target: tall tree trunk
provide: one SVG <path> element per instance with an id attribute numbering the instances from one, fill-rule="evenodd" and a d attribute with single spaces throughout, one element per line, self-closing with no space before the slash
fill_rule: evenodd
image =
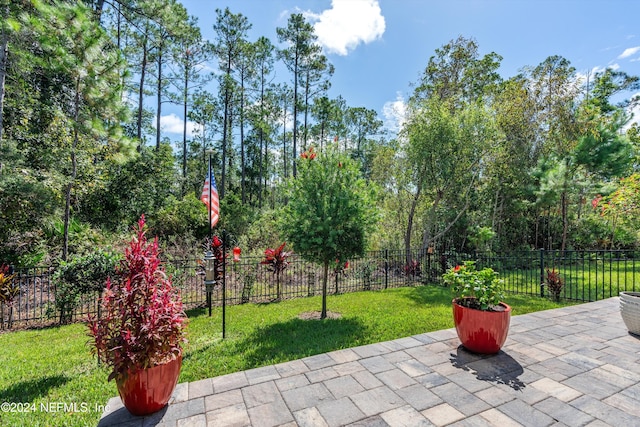
<path id="1" fill-rule="evenodd" d="M 0 46 L 0 147 L 2 147 L 3 127 L 3 113 L 5 90 L 5 85 L 7 68 L 8 46 L 8 32 L 3 31 L 1 35 Z M 6 10 L 6 14 L 8 15 L 8 10 Z"/>
<path id="2" fill-rule="evenodd" d="M 540 216 L 537 211 L 536 214 L 535 230 L 534 249 L 536 249 L 536 250 L 540 248 L 539 243 L 540 223 Z"/>
<path id="3" fill-rule="evenodd" d="M 323 270 L 324 269 L 322 289 L 322 309 L 320 318 L 324 320 L 327 316 L 327 288 L 328 274 L 328 270 L 329 262 L 325 261 Z"/>
<path id="4" fill-rule="evenodd" d="M 78 131 L 80 100 L 80 83 L 78 78 L 75 87 L 73 137 L 73 142 L 70 156 L 72 165 L 70 180 L 66 187 L 65 192 L 64 228 L 63 237 L 62 260 L 67 261 L 68 257 L 69 235 L 70 211 L 72 189 L 77 175 L 77 166 L 76 151 L 79 136 Z"/>
<path id="5" fill-rule="evenodd" d="M 203 120 L 202 127 L 202 153 L 203 157 L 202 158 L 203 164 L 206 164 L 207 160 L 207 154 L 206 129 L 206 120 Z"/>
<path id="6" fill-rule="evenodd" d="M 500 196 L 500 190 L 502 183 L 503 182 L 499 182 L 499 184 L 497 187 L 495 195 L 494 202 L 492 217 L 492 222 L 491 226 L 492 230 L 495 230 L 496 228 L 498 213 L 498 207 Z"/>
<path id="7" fill-rule="evenodd" d="M 288 176 L 287 162 L 286 139 L 286 104 L 287 106 L 286 99 L 286 93 L 283 97 L 283 103 L 284 101 L 283 108 L 283 161 L 284 177 L 287 178 Z"/>
<path id="8" fill-rule="evenodd" d="M 309 84 L 309 70 L 307 70 L 307 76 L 305 84 L 305 92 L 304 115 L 304 121 L 303 128 L 304 126 L 303 141 L 303 150 L 307 150 L 307 144 L 308 132 L 307 128 L 308 122 L 308 116 L 309 94 L 310 89 Z"/>
<path id="9" fill-rule="evenodd" d="M 116 17 L 116 32 L 117 48 L 119 52 L 121 49 L 121 24 L 122 20 L 121 7 L 122 7 L 120 3 L 118 1 L 116 8 L 117 8 Z"/>
<path id="10" fill-rule="evenodd" d="M 233 167 L 234 157 L 235 153 L 233 147 L 233 131 L 234 115 L 234 111 L 232 107 L 229 116 L 229 126 L 228 130 L 229 134 L 229 138 L 228 145 L 229 153 L 227 157 L 227 168 L 228 172 L 227 179 L 227 188 L 232 189 Z"/>
<path id="11" fill-rule="evenodd" d="M 260 148 L 259 155 L 259 168 L 260 172 L 259 174 L 258 197 L 258 204 L 259 208 L 262 208 L 262 203 L 263 191 L 267 192 L 266 191 L 266 177 L 265 168 L 267 160 L 267 151 L 265 146 L 264 133 L 264 128 L 262 123 L 259 129 L 259 144 Z M 261 120 L 264 121 L 265 112 L 264 111 L 264 73 L 262 70 L 261 77 L 261 92 L 260 96 L 261 102 Z M 264 181 L 264 190 L 263 187 L 263 179 Z M 264 154 L 264 162 L 263 159 L 263 152 Z"/>
<path id="12" fill-rule="evenodd" d="M 228 185 L 226 182 L 226 169 L 227 149 L 229 141 L 228 135 L 229 131 L 230 116 L 230 108 L 231 96 L 229 87 L 231 76 L 231 53 L 229 53 L 227 60 L 226 74 L 224 94 L 224 104 L 223 127 L 222 156 L 222 161 L 221 184 L 219 190 L 220 199 L 224 199 L 225 189 Z"/>
<path id="13" fill-rule="evenodd" d="M 566 247 L 567 236 L 568 232 L 568 201 L 567 192 L 563 191 L 561 195 L 561 209 L 563 229 L 562 234 L 561 251 L 564 251 Z"/>
<path id="14" fill-rule="evenodd" d="M 226 183 L 226 165 L 227 151 L 228 129 L 229 99 L 228 88 L 225 87 L 224 105 L 223 128 L 221 162 L 222 162 L 221 181 L 219 191 L 220 199 L 224 198 Z"/>
<path id="15" fill-rule="evenodd" d="M 96 0 L 95 3 L 95 7 L 94 11 L 98 24 L 101 24 L 101 20 L 104 4 L 104 0 Z"/>
<path id="16" fill-rule="evenodd" d="M 411 261 L 411 237 L 415 212 L 420 195 L 421 191 L 421 185 L 419 185 L 415 195 L 412 200 L 408 218 L 404 241 L 405 245 L 405 254 L 406 262 L 408 265 Z"/>
<path id="17" fill-rule="evenodd" d="M 469 206 L 469 202 L 467 199 L 465 206 L 457 213 L 456 217 L 437 233 L 435 235 L 431 236 L 428 230 L 433 227 L 433 218 L 435 218 L 435 214 L 441 200 L 442 196 L 439 194 L 434 201 L 427 216 L 429 219 L 423 235 L 423 240 L 420 252 L 421 257 L 426 254 L 429 246 L 432 242 L 444 236 L 450 229 L 460 218 L 467 210 Z"/>
<path id="18" fill-rule="evenodd" d="M 139 145 L 138 146 L 138 151 L 141 151 L 142 139 L 142 121 L 143 109 L 144 87 L 146 70 L 147 62 L 147 36 L 145 35 L 143 43 L 143 57 L 141 65 L 140 79 L 139 90 L 138 109 L 137 120 L 137 136 Z"/>
<path id="19" fill-rule="evenodd" d="M 182 168 L 183 178 L 187 178 L 187 124 L 188 102 L 188 82 L 189 84 L 188 76 L 188 72 L 186 72 L 185 75 L 184 89 L 183 98 L 183 115 L 184 119 L 183 134 L 183 157 Z"/>
<path id="20" fill-rule="evenodd" d="M 293 160 L 292 165 L 293 177 L 295 178 L 297 174 L 296 168 L 297 148 L 297 118 L 298 110 L 297 112 L 298 98 L 298 56 L 297 54 L 295 59 L 294 76 L 294 88 L 293 111 L 293 151 L 292 158 Z"/>
<path id="21" fill-rule="evenodd" d="M 157 92 L 157 97 L 156 132 L 156 150 L 159 150 L 160 146 L 161 134 L 161 122 L 162 100 L 162 43 L 158 48 L 158 58 L 157 63 L 158 69 Z M 186 122 L 186 116 L 185 119 Z"/>
<path id="22" fill-rule="evenodd" d="M 246 202 L 246 189 L 245 180 L 246 176 L 245 163 L 245 156 L 244 133 L 244 103 L 245 99 L 244 76 L 244 70 L 242 70 L 240 78 L 240 92 L 241 95 L 240 100 L 240 138 L 241 160 L 241 201 L 243 206 Z"/>

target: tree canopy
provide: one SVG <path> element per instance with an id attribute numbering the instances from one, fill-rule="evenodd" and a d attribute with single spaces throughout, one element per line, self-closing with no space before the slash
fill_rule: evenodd
<path id="1" fill-rule="evenodd" d="M 293 250 L 307 260 L 321 264 L 324 268 L 322 318 L 326 317 L 327 278 L 330 265 L 342 265 L 353 257 L 362 256 L 367 248 L 367 241 L 377 218 L 374 189 L 362 178 L 359 164 L 343 153 L 338 152 L 334 145 L 317 154 L 312 147 L 307 151 L 303 152 L 298 162 L 299 174 L 291 180 L 287 194 L 288 202 L 284 208 L 281 224 L 282 236 L 293 245 Z"/>
<path id="2" fill-rule="evenodd" d="M 640 241 L 636 227 L 640 213 L 619 203 L 632 192 L 640 164 L 640 132 L 631 111 L 639 102 L 640 79 L 619 69 L 604 69 L 582 78 L 568 58 L 551 54 L 539 64 L 523 64 L 518 76 L 500 75 L 501 55 L 466 35 L 446 42 L 427 58 L 406 104 L 406 116 L 398 134 L 384 127 L 378 112 L 329 93 L 335 68 L 318 43 L 314 28 L 304 14 L 292 13 L 283 28 L 274 28 L 273 37 L 251 34 L 251 21 L 231 7 L 215 11 L 212 40 L 204 40 L 201 25 L 178 0 L 136 0 L 88 1 L 37 0 L 0 2 L 0 262 L 21 265 L 56 262 L 111 245 L 143 212 L 157 232 L 168 237 L 177 252 L 194 253 L 207 231 L 205 206 L 198 203 L 210 154 L 220 197 L 220 227 L 241 244 L 279 241 L 274 219 L 294 211 L 316 216 L 306 233 L 320 233 L 318 226 L 330 234 L 307 235 L 311 240 L 297 243 L 295 250 L 324 264 L 345 261 L 367 248 L 405 248 L 408 264 L 415 253 L 477 250 L 635 248 Z M 350 215 L 363 215 L 353 200 L 369 203 L 370 188 L 381 188 L 376 198 L 380 222 L 368 244 L 359 227 L 327 225 L 329 220 L 351 225 Z M 340 184 L 331 193 L 346 199 L 327 199 L 334 211 L 318 210 L 323 187 L 308 181 L 293 195 L 286 187 L 288 179 L 303 173 Z M 169 103 L 179 104 L 181 140 L 172 142 L 161 122 Z M 309 245 L 329 241 L 332 252 L 313 252 Z M 315 160 L 299 157 L 314 146 Z M 343 167 L 323 163 L 334 156 Z M 265 250 L 251 245 L 257 256 Z M 598 199 L 597 210 L 589 203 Z"/>

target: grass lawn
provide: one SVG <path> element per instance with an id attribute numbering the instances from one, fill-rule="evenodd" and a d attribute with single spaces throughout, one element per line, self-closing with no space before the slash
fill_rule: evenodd
<path id="1" fill-rule="evenodd" d="M 179 382 L 192 381 L 300 358 L 320 353 L 393 339 L 453 327 L 450 292 L 445 288 L 420 286 L 382 291 L 353 293 L 328 297 L 328 310 L 342 314 L 339 319 L 301 320 L 299 316 L 302 312 L 319 311 L 321 307 L 320 296 L 263 305 L 244 305 L 227 307 L 226 340 L 221 339 L 221 308 L 214 308 L 212 318 L 205 309 L 189 311 L 188 344 L 186 350 Z M 0 415 L 0 426 L 75 426 L 96 425 L 109 398 L 117 395 L 115 382 L 107 382 L 108 368 L 97 366 L 96 359 L 90 355 L 85 324 L 36 329 L 0 334 L 0 404 L 4 403 Z M 548 300 L 524 296 L 509 295 L 505 300 L 513 307 L 513 316 L 563 306 Z"/>

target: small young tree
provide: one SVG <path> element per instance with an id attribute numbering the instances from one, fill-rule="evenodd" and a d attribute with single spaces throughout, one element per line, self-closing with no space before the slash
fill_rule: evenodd
<path id="1" fill-rule="evenodd" d="M 374 201 L 375 190 L 367 184 L 361 176 L 360 169 L 354 160 L 332 148 L 328 148 L 316 154 L 311 147 L 308 152 L 303 152 L 298 162 L 298 175 L 289 182 L 288 203 L 284 210 L 281 223 L 283 234 L 302 258 L 324 265 L 324 274 L 322 288 L 322 306 L 321 319 L 327 318 L 326 306 L 327 282 L 329 266 L 338 262 L 341 266 L 350 258 L 362 255 L 365 251 L 368 233 L 376 223 L 377 211 Z"/>

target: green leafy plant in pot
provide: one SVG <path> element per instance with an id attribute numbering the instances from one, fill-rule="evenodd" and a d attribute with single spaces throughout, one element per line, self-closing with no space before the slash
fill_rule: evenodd
<path id="1" fill-rule="evenodd" d="M 492 354 L 498 352 L 506 340 L 510 323 L 511 307 L 500 300 L 504 298 L 502 289 L 503 281 L 498 278 L 498 273 L 491 268 L 477 269 L 474 261 L 465 261 L 462 265 L 458 265 L 448 270 L 443 276 L 443 280 L 446 285 L 450 286 L 454 297 L 452 302 L 454 322 L 458 336 L 463 346 L 470 351 L 483 354 Z"/>
<path id="2" fill-rule="evenodd" d="M 182 345 L 186 342 L 185 333 L 187 320 L 178 289 L 173 287 L 160 262 L 157 237 L 150 243 L 146 236 L 144 214 L 138 222 L 134 236 L 124 251 L 124 258 L 116 270 L 116 277 L 108 279 L 101 299 L 99 317 L 89 317 L 88 327 L 93 351 L 101 361 L 113 369 L 107 380 L 115 379 L 124 405 L 133 415 L 146 415 L 160 410 L 167 404 L 176 385 L 182 361 Z"/>

